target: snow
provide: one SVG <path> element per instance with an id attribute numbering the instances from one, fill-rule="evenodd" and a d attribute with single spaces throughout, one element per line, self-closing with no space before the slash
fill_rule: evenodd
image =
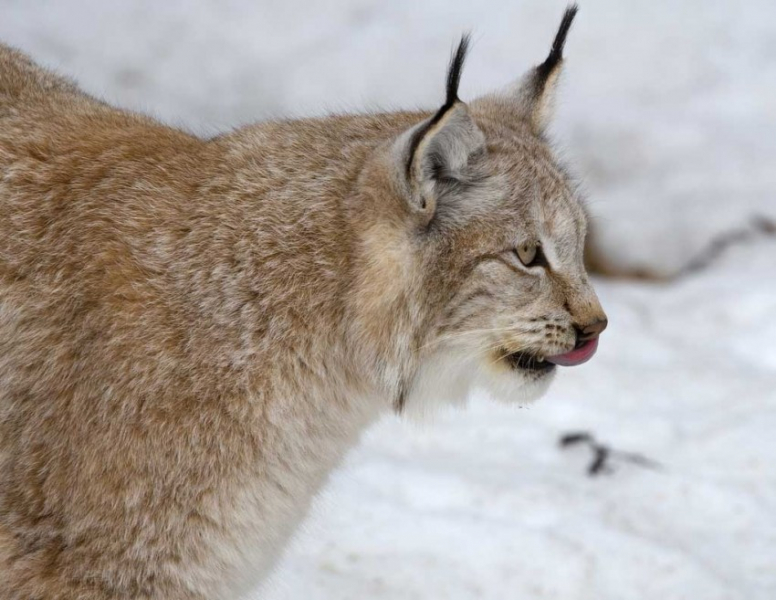
<path id="1" fill-rule="evenodd" d="M 682 598 L 772 600 L 776 590 L 776 239 L 759 233 L 726 251 L 707 268 L 670 283 L 603 280 L 596 283 L 611 323 L 592 363 L 562 372 L 548 396 L 528 408 L 509 408 L 475 396 L 466 411 L 445 413 L 423 427 L 391 417 L 370 430 L 333 479 L 261 597 L 268 599 L 448 599 L 669 600 Z M 90 92 L 205 135 L 260 118 L 368 108 L 433 106 L 441 102 L 445 62 L 458 34 L 473 29 L 475 43 L 463 77 L 463 99 L 502 86 L 544 57 L 565 4 L 561 1 L 363 0 L 258 2 L 246 0 L 139 0 L 121 3 L 98 0 L 7 1 L 0 8 L 0 37 L 75 78 Z M 747 228 L 758 215 L 776 219 L 776 85 L 776 5 L 772 0 L 650 1 L 585 0 L 566 49 L 568 58 L 554 135 L 589 194 L 597 247 L 605 251 L 610 269 L 671 275 L 694 261 L 721 233 Z M 611 472 L 588 478 L 589 449 L 557 447 L 559 435 L 584 429 L 616 450 L 637 452 L 659 463 L 655 470 L 613 458 Z"/>

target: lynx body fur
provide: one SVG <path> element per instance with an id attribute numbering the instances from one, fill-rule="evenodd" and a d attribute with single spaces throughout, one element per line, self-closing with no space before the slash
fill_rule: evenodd
<path id="1" fill-rule="evenodd" d="M 433 400 L 459 401 L 477 384 L 505 402 L 528 401 L 544 392 L 555 369 L 530 363 L 574 348 L 580 331 L 605 319 L 582 267 L 586 217 L 566 176 L 556 163 L 542 133 L 565 38 L 563 25 L 549 58 L 510 89 L 464 104 L 456 96 L 465 43 L 451 65 L 447 102 L 438 112 L 405 112 L 263 123 L 205 140 L 100 102 L 11 49 L 0 45 L 0 600 L 208 600 L 240 597 L 263 579 L 329 474 L 367 425 L 389 410 L 414 410 Z M 513 249 L 522 245 L 539 250 L 544 263 L 522 265 Z"/>

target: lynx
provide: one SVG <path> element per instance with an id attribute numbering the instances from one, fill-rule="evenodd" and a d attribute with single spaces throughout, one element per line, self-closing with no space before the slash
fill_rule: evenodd
<path id="1" fill-rule="evenodd" d="M 0 47 L 0 600 L 208 600 L 240 597 L 263 580 L 329 474 L 365 428 L 385 412 L 421 410 L 435 402 L 462 402 L 473 388 L 483 388 L 496 399 L 519 404 L 542 395 L 559 366 L 580 364 L 591 357 L 607 321 L 582 265 L 586 218 L 575 187 L 553 156 L 545 134 L 566 37 L 577 8 L 567 10 L 547 59 L 513 85 L 465 104 L 457 95 L 468 40 L 464 38 L 450 62 L 444 105 L 437 111 L 355 115 L 261 123 L 205 140 L 94 99 L 11 48 Z"/>

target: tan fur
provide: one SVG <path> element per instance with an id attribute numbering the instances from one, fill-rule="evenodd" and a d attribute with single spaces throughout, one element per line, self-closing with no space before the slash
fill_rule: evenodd
<path id="1" fill-rule="evenodd" d="M 504 351 L 564 352 L 574 345 L 573 328 L 603 317 L 582 265 L 585 216 L 542 137 L 510 99 L 493 95 L 462 106 L 467 138 L 445 125 L 471 183 L 443 190 L 430 183 L 422 188 L 436 200 L 421 216 L 401 164 L 402 140 L 431 113 L 398 113 L 263 123 L 206 141 L 97 101 L 10 49 L 0 46 L 0 600 L 188 600 L 238 597 L 263 578 L 327 476 L 368 424 L 392 407 L 421 405 L 428 393 L 446 394 L 428 383 L 452 363 L 472 368 L 449 393 L 460 396 L 483 381 L 496 381 L 494 395 L 518 400 L 536 396 L 550 381 L 512 371 L 499 360 Z M 510 263 L 509 250 L 527 236 L 540 237 L 554 268 L 538 274 Z"/>

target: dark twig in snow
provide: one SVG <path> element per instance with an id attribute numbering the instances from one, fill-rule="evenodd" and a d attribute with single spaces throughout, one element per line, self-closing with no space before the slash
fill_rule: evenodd
<path id="1" fill-rule="evenodd" d="M 687 264 L 676 276 L 680 276 L 706 269 L 727 250 L 733 246 L 742 244 L 760 236 L 776 236 L 776 221 L 761 215 L 754 216 L 748 225 L 738 229 L 723 233 L 718 237 L 713 239 L 706 250 Z"/>
<path id="2" fill-rule="evenodd" d="M 586 432 L 574 432 L 560 436 L 559 445 L 563 448 L 583 444 L 589 447 L 593 453 L 593 457 L 587 471 L 589 476 L 594 476 L 611 471 L 611 459 L 619 459 L 645 468 L 656 469 L 662 468 L 660 464 L 638 453 L 626 452 L 614 450 L 608 446 L 600 443 L 590 434 Z"/>

